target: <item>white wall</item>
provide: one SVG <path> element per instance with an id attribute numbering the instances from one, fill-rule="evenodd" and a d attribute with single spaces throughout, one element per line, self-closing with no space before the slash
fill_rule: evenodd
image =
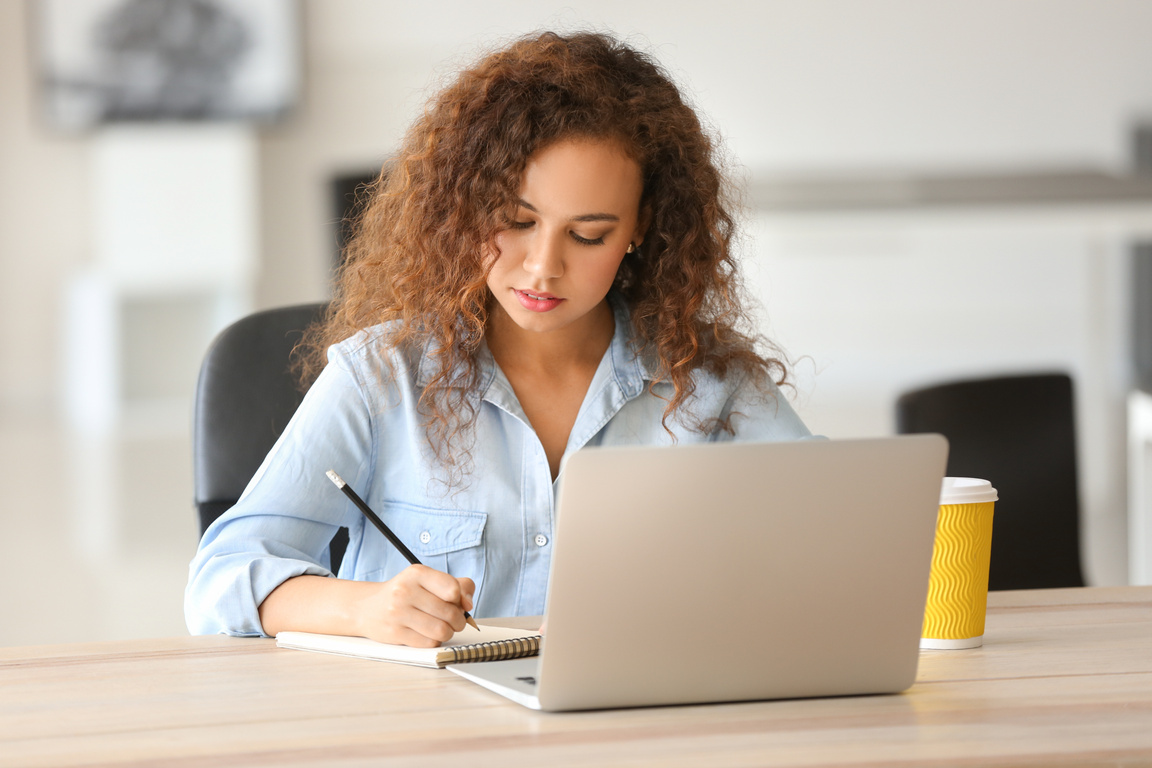
<path id="1" fill-rule="evenodd" d="M 291 121 L 262 132 L 264 265 L 258 296 L 263 304 L 315 299 L 325 294 L 331 238 L 324 186 L 333 171 L 377 164 L 387 155 L 432 86 L 487 43 L 541 27 L 612 29 L 651 51 L 677 76 L 708 119 L 721 130 L 738 169 L 750 176 L 815 171 L 1049 167 L 1088 164 L 1116 168 L 1126 163 L 1128 127 L 1136 117 L 1152 118 L 1152 51 L 1143 34 L 1152 27 L 1152 3 L 1142 0 L 790 0 L 671 3 L 664 0 L 588 0 L 578 4 L 521 0 L 494 2 L 391 3 L 374 0 L 303 0 L 306 98 Z M 38 123 L 34 108 L 25 3 L 0 3 L 0 299 L 27 323 L 0 323 L 0 404 L 45 403 L 53 389 L 57 364 L 51 352 L 57 329 L 62 277 L 89 257 L 88 146 L 83 137 L 53 136 Z"/>
<path id="2" fill-rule="evenodd" d="M 84 140 L 50 135 L 32 113 L 34 101 L 25 18 L 26 3 L 3 1 L 0 5 L 0 314 L 0 408 L 8 411 L 47 410 L 53 401 L 59 361 L 55 351 L 62 314 L 63 284 L 70 271 L 89 257 L 90 203 L 85 194 L 88 184 L 87 152 Z"/>
<path id="3" fill-rule="evenodd" d="M 333 173 L 380 164 L 433 85 L 486 43 L 541 27 L 612 29 L 657 55 L 723 136 L 737 173 L 751 179 L 797 173 L 1125 166 L 1131 121 L 1152 118 L 1152 2 L 1141 0 L 722 0 L 703 3 L 657 1 L 400 3 L 371 0 L 304 0 L 305 97 L 292 120 L 261 133 L 262 257 L 257 303 L 266 306 L 324 297 L 333 238 L 326 186 Z M 1041 211 L 1030 223 L 989 224 L 977 212 L 962 222 L 860 222 L 753 219 L 750 256 L 772 325 L 792 353 L 817 362 L 801 372 L 800 407 L 819 429 L 834 436 L 887 431 L 892 397 L 904 383 L 938 374 L 1065 362 L 1078 371 L 1109 371 L 1086 382 L 1093 446 L 1104 446 L 1089 459 L 1091 575 L 1101 584 L 1122 580 L 1123 483 L 1116 470 L 1098 469 L 1122 435 L 1114 400 L 1127 375 L 1122 351 L 1125 227 L 1051 228 L 1056 219 Z M 35 123 L 24 2 L 0 2 L 0 313 L 0 402 L 8 411 L 49 407 L 58 388 L 57 338 L 64 279 L 89 258 L 88 144 L 83 137 L 53 137 Z M 996 286 L 973 305 L 997 320 L 962 340 L 954 335 L 960 285 Z M 898 313 L 887 304 L 895 279 L 913 300 Z M 955 347 L 927 359 L 925 350 L 949 344 Z M 872 310 L 845 316 L 847 305 Z M 912 226 L 914 246 L 900 245 Z"/>
<path id="4" fill-rule="evenodd" d="M 751 177 L 803 172 L 1039 168 L 1091 165 L 1115 168 L 1127 163 L 1129 125 L 1140 115 L 1152 120 L 1152 50 L 1143 33 L 1152 27 L 1152 3 L 1142 0 L 799 0 L 689 2 L 589 0 L 577 4 L 507 0 L 494 3 L 382 3 L 369 0 L 306 2 L 307 102 L 294 124 L 269 133 L 265 145 L 268 214 L 264 232 L 267 260 L 283 260 L 293 268 L 267 275 L 264 298 L 273 302 L 318 296 L 325 279 L 313 256 L 331 242 L 315 211 L 323 209 L 321 184 L 330 170 L 377 162 L 388 153 L 433 86 L 494 41 L 542 27 L 611 29 L 653 53 L 678 78 L 707 120 L 721 131 L 737 170 Z"/>

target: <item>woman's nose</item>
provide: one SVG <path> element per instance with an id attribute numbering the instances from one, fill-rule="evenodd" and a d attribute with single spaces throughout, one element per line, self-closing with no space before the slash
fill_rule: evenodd
<path id="1" fill-rule="evenodd" d="M 563 274 L 564 268 L 562 248 L 555 237 L 540 233 L 537 237 L 533 238 L 524 261 L 524 269 L 531 274 L 544 279 L 557 278 Z"/>

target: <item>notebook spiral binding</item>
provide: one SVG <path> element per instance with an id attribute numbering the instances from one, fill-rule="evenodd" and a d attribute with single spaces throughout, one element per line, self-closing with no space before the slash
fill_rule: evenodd
<path id="1" fill-rule="evenodd" d="M 446 663 L 456 663 L 494 661 L 526 657 L 537 655 L 541 647 L 542 635 L 457 646 L 444 649 L 451 652 L 451 657 Z"/>

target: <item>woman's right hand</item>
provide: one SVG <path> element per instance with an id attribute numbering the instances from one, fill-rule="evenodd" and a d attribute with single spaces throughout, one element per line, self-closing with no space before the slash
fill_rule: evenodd
<path id="1" fill-rule="evenodd" d="M 454 577 L 423 565 L 411 565 L 386 582 L 355 581 L 308 575 L 288 579 L 269 594 L 259 607 L 260 618 L 265 634 L 274 635 L 281 631 L 291 630 L 367 637 L 381 642 L 419 647 L 435 647 L 466 626 L 463 612 L 472 610 L 475 585 L 471 579 Z"/>
<path id="2" fill-rule="evenodd" d="M 466 627 L 464 612 L 472 610 L 475 585 L 471 579 L 455 577 L 423 565 L 411 565 L 393 578 L 383 583 L 359 582 L 369 588 L 363 589 L 360 604 L 355 611 L 359 628 L 358 634 L 381 642 L 419 647 L 435 647 Z"/>

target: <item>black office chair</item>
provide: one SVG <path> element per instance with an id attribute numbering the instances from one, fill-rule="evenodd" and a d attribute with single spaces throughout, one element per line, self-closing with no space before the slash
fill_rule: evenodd
<path id="1" fill-rule="evenodd" d="M 939 432 L 950 441 L 947 475 L 988 479 L 999 492 L 994 516 L 989 588 L 995 590 L 1083 586 L 1079 540 L 1079 508 L 1072 380 L 1060 372 L 958 381 L 908 392 L 898 399 L 896 411 L 898 433 Z"/>
<path id="2" fill-rule="evenodd" d="M 222 331 L 214 340 L 203 361 L 197 385 L 194 422 L 194 491 L 201 536 L 212 522 L 235 504 L 304 397 L 290 368 L 290 353 L 308 326 L 323 316 L 328 304 L 309 304 L 261 311 L 241 319 Z M 331 570 L 337 571 L 347 545 L 347 530 L 342 528 L 330 545 Z"/>

